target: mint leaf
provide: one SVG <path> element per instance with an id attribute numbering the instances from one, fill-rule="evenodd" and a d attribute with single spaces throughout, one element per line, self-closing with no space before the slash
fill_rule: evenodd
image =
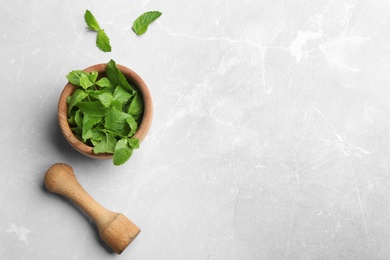
<path id="1" fill-rule="evenodd" d="M 129 101 L 129 100 L 133 95 L 131 94 L 122 87 L 120 86 L 118 86 L 114 91 L 113 95 L 113 99 L 118 101 L 123 105 Z"/>
<path id="2" fill-rule="evenodd" d="M 150 12 L 146 12 L 137 18 L 134 22 L 132 28 L 134 32 L 138 35 L 142 35 L 143 34 L 147 31 L 149 24 L 150 24 L 162 15 L 162 13 L 158 11 L 148 11 Z"/>
<path id="3" fill-rule="evenodd" d="M 138 116 L 142 113 L 144 108 L 143 103 L 142 95 L 138 90 L 132 101 L 129 107 L 128 113 L 133 116 L 137 118 L 137 116 Z"/>
<path id="4" fill-rule="evenodd" d="M 132 116 L 129 115 L 129 114 L 119 111 L 110 110 L 107 114 L 105 118 L 104 126 L 105 128 L 113 131 L 121 135 L 125 135 L 127 134 L 127 130 L 126 128 L 127 124 L 126 119 L 127 119 Z"/>
<path id="5" fill-rule="evenodd" d="M 92 72 L 88 74 L 88 76 L 90 80 L 94 85 L 98 76 L 98 72 L 96 71 L 92 71 Z"/>
<path id="6" fill-rule="evenodd" d="M 104 107 L 104 105 L 99 101 L 95 101 L 93 102 L 80 102 L 78 106 L 80 110 L 80 111 L 93 117 L 102 117 L 106 115 L 109 110 L 108 108 Z"/>
<path id="7" fill-rule="evenodd" d="M 101 29 L 97 21 L 93 15 L 89 10 L 86 10 L 85 14 L 84 15 L 85 22 L 87 23 L 88 27 L 88 29 L 95 31 L 97 31 L 101 30 Z"/>
<path id="8" fill-rule="evenodd" d="M 128 136 L 133 136 L 136 131 L 137 131 L 138 127 L 138 125 L 134 118 L 131 115 L 130 117 L 126 119 L 126 121 L 128 124 L 130 128 L 130 133 L 129 131 Z"/>
<path id="9" fill-rule="evenodd" d="M 84 89 L 87 89 L 93 86 L 94 84 L 90 79 L 89 75 L 87 74 L 81 74 L 80 78 L 79 82 L 80 81 L 79 85 Z"/>
<path id="10" fill-rule="evenodd" d="M 103 29 L 102 29 L 98 31 L 96 42 L 97 47 L 104 52 L 111 52 L 111 48 L 110 41 L 108 37 Z"/>
<path id="11" fill-rule="evenodd" d="M 106 71 L 107 77 L 111 83 L 115 86 L 121 86 L 131 93 L 135 92 L 134 91 L 134 90 L 128 82 L 126 78 L 116 65 L 115 61 L 111 60 L 107 63 L 106 67 Z"/>
<path id="12" fill-rule="evenodd" d="M 115 99 L 113 99 L 110 105 L 111 109 L 114 111 L 122 111 L 123 105 L 122 103 Z"/>
<path id="13" fill-rule="evenodd" d="M 74 106 L 81 102 L 87 95 L 86 94 L 83 90 L 79 89 L 76 89 L 76 90 L 69 99 L 67 103 L 68 103 L 68 113 L 70 113 L 70 112 Z"/>
<path id="14" fill-rule="evenodd" d="M 139 139 L 138 139 L 134 137 L 133 137 L 129 139 L 129 143 L 130 147 L 132 147 L 134 149 L 138 149 L 139 147 Z"/>
<path id="15" fill-rule="evenodd" d="M 81 75 L 86 74 L 86 75 L 89 74 L 84 71 L 80 70 L 73 70 L 75 71 L 71 71 L 66 77 L 69 82 L 74 85 L 79 86 L 80 86 L 80 79 Z"/>
<path id="16" fill-rule="evenodd" d="M 107 79 L 109 78 L 104 77 L 95 82 L 96 85 L 100 87 L 105 88 L 111 87 L 111 82 Z"/>
<path id="17" fill-rule="evenodd" d="M 85 114 L 83 118 L 82 129 L 82 137 L 84 141 L 84 142 L 88 139 L 92 137 L 92 133 L 91 131 L 93 126 L 101 122 L 102 121 L 102 117 L 93 117 L 87 114 Z"/>
<path id="18" fill-rule="evenodd" d="M 133 150 L 129 145 L 128 140 L 126 139 L 120 139 L 116 144 L 114 151 L 113 157 L 113 161 L 114 165 L 118 166 L 123 164 L 131 157 Z"/>
<path id="19" fill-rule="evenodd" d="M 110 107 L 111 103 L 113 99 L 113 95 L 109 92 L 103 92 L 98 95 L 98 98 L 102 104 L 106 107 Z"/>
<path id="20" fill-rule="evenodd" d="M 114 153 L 116 145 L 117 145 L 117 139 L 112 135 L 108 133 L 105 133 L 105 135 L 100 142 L 94 142 L 96 143 L 94 149 L 93 147 L 93 151 L 95 154 L 102 153 Z"/>
<path id="21" fill-rule="evenodd" d="M 81 112 L 80 110 L 77 110 L 75 114 L 75 120 L 76 124 L 78 127 L 82 127 L 82 119 L 83 121 L 82 117 Z"/>
<path id="22" fill-rule="evenodd" d="M 94 142 L 94 141 L 97 142 L 101 141 L 106 137 L 106 133 L 103 132 L 103 128 L 101 126 L 97 126 L 91 129 L 92 136 L 91 137 L 91 141 Z"/>
<path id="23" fill-rule="evenodd" d="M 97 32 L 96 45 L 98 48 L 104 52 L 110 52 L 111 48 L 110 41 L 104 30 L 100 27 L 96 19 L 93 15 L 89 10 L 86 10 L 85 14 L 84 15 L 85 22 L 87 23 L 89 31 L 90 30 L 95 31 Z"/>
<path id="24" fill-rule="evenodd" d="M 75 125 L 76 124 L 75 120 L 75 116 L 73 115 L 74 116 L 70 116 L 67 121 L 69 121 L 67 122 L 71 125 Z"/>

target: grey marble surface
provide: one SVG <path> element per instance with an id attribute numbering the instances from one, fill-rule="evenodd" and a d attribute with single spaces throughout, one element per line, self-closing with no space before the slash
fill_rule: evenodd
<path id="1" fill-rule="evenodd" d="M 336 259 L 390 259 L 390 2 L 386 0 L 370 1 L 314 1 L 310 0 L 290 1 L 256 0 L 234 1 L 123 1 L 12 1 L 0 0 L 0 76 L 1 150 L 0 191 L 0 259 Z M 56 105 L 69 71 L 111 60 L 133 69 L 145 80 L 153 96 L 155 113 L 151 129 L 145 140 L 127 164 L 117 168 L 108 161 L 99 161 L 86 158 L 71 148 L 60 133 L 56 118 Z M 124 213 L 143 230 L 135 240 L 119 257 L 102 244 L 91 220 L 71 203 L 47 191 L 43 184 L 44 172 L 56 162 L 68 163 L 73 167 L 80 182 L 95 199 L 110 210 Z M 104 54 L 95 47 L 95 34 L 86 30 L 83 15 L 86 9 L 91 10 L 110 38 L 113 50 Z M 159 9 L 163 14 L 141 38 L 131 31 L 132 23 L 142 12 Z"/>

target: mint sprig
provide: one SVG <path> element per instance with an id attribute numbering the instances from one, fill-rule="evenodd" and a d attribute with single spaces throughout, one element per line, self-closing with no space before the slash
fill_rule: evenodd
<path id="1" fill-rule="evenodd" d="M 96 45 L 98 48 L 104 52 L 111 52 L 111 49 L 110 40 L 103 29 L 100 26 L 93 14 L 88 10 L 87 9 L 84 15 L 85 23 L 86 21 L 89 30 L 95 31 L 97 32 Z"/>
<path id="2" fill-rule="evenodd" d="M 107 77 L 99 77 L 97 72 L 88 73 L 83 71 L 77 70 L 70 72 L 67 76 L 68 81 L 78 87 L 74 93 L 67 99 L 68 109 L 68 121 L 71 129 L 77 138 L 88 145 L 93 146 L 93 151 L 95 154 L 104 153 L 113 153 L 113 165 L 122 165 L 131 157 L 133 150 L 139 148 L 139 140 L 133 136 L 137 130 L 142 118 L 143 108 L 143 103 L 142 96 L 136 87 L 129 83 L 114 61 L 110 60 L 106 67 L 106 73 Z"/>

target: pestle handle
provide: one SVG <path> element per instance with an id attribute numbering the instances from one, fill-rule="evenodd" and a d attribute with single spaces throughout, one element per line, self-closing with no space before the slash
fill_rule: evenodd
<path id="1" fill-rule="evenodd" d="M 73 169 L 69 165 L 61 163 L 54 164 L 46 173 L 44 180 L 46 186 L 49 191 L 59 194 L 71 200 L 81 208 L 93 219 L 97 226 L 102 225 L 104 221 L 107 217 L 111 217 L 111 219 L 114 217 L 115 213 L 109 211 L 103 207 L 98 203 L 85 191 L 76 178 Z"/>

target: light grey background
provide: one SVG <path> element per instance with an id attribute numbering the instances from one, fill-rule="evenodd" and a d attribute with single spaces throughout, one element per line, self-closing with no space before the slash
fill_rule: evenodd
<path id="1" fill-rule="evenodd" d="M 7 259 L 228 259 L 390 259 L 390 1 L 357 1 L 324 0 L 277 1 L 271 0 L 221 1 L 64 1 L 60 0 L 42 1 L 0 0 L 0 109 L 1 113 L 0 228 L 0 259 Z M 153 96 L 155 112 L 150 133 L 128 163 L 120 167 L 113 166 L 110 161 L 97 161 L 83 157 L 69 146 L 60 133 L 56 118 L 56 105 L 69 71 L 111 60 L 133 69 L 145 80 Z M 80 182 L 95 199 L 108 209 L 124 213 L 143 230 L 135 240 L 119 257 L 103 246 L 90 219 L 65 200 L 46 191 L 43 185 L 43 176 L 47 169 L 55 162 L 65 162 L 73 167 Z M 91 10 L 110 38 L 113 51 L 105 54 L 95 47 L 95 33 L 87 31 L 83 16 L 86 9 Z M 132 23 L 142 12 L 159 9 L 163 14 L 141 38 L 131 31 Z"/>

